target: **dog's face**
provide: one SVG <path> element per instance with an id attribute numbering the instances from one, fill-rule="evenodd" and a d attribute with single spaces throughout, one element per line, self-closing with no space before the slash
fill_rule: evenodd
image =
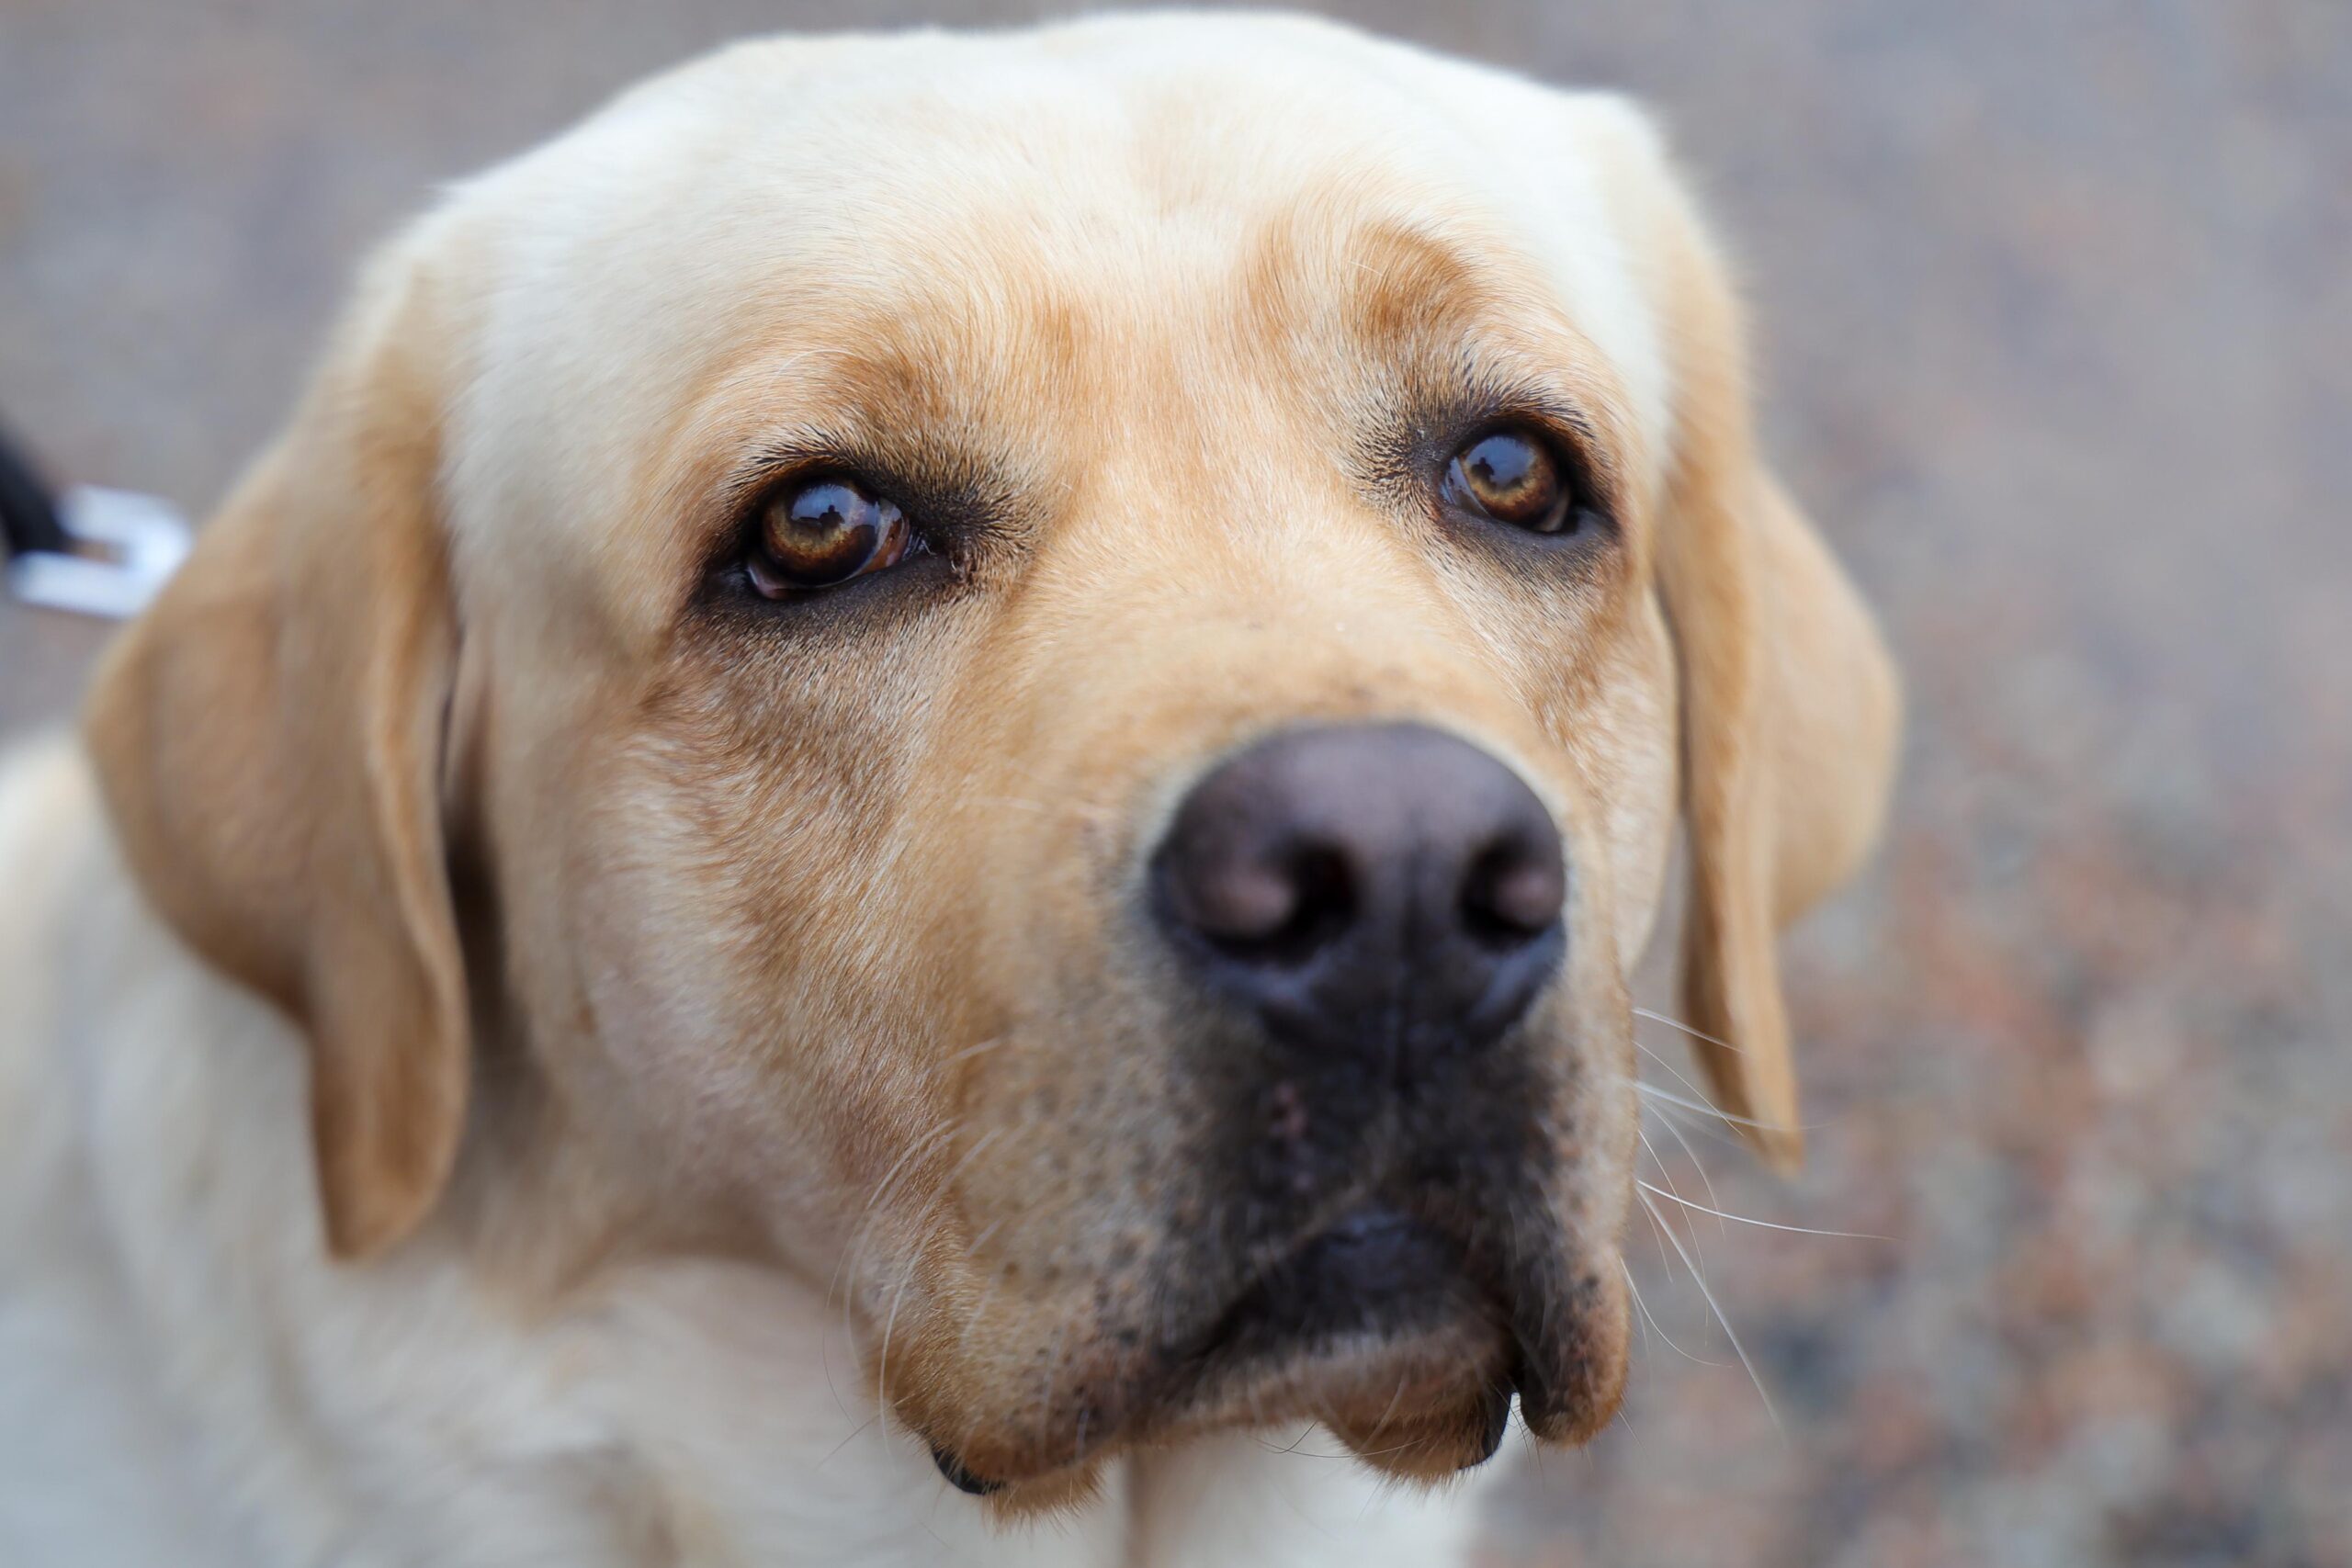
<path id="1" fill-rule="evenodd" d="M 1306 23 L 1159 19 L 1005 37 L 759 44 L 639 89 L 576 133 L 469 186 L 390 253 L 300 416 L 103 679 L 91 733 L 135 867 L 201 952 L 282 1000 L 312 1034 L 318 1154 L 331 1239 L 353 1256 L 395 1242 L 431 1209 L 462 1153 L 470 1180 L 566 1193 L 567 1234 L 761 1248 L 848 1296 L 887 1400 L 960 1481 L 1046 1498 L 1122 1447 L 1209 1426 L 1313 1414 L 1375 1465 L 1430 1476 L 1487 1457 L 1515 1393 L 1539 1436 L 1581 1438 L 1614 1410 L 1627 1348 L 1620 1261 L 1635 1120 L 1625 973 L 1650 929 L 1679 807 L 1691 825 L 1689 1009 L 1729 1110 L 1784 1128 L 1794 1110 L 1770 933 L 1857 858 L 1884 788 L 1893 690 L 1866 617 L 1750 453 L 1732 308 L 1652 136 L 1623 104 L 1566 96 Z"/>

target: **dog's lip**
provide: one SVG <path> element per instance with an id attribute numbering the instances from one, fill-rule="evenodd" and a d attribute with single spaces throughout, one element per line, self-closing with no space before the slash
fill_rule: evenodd
<path id="1" fill-rule="evenodd" d="M 1257 1410 L 1270 1391 L 1335 1391 L 1377 1382 L 1380 1404 L 1391 1404 L 1408 1384 L 1429 1387 L 1481 1379 L 1507 1403 L 1516 1386 L 1511 1316 L 1496 1276 L 1467 1241 L 1401 1207 L 1375 1200 L 1359 1203 L 1313 1229 L 1248 1277 L 1199 1327 L 1162 1342 L 1136 1391 L 1136 1414 L 1181 1426 L 1238 1408 Z M 1327 1402 L 1317 1392 L 1307 1402 L 1320 1407 Z"/>
<path id="2" fill-rule="evenodd" d="M 1307 1234 L 1246 1280 L 1204 1329 L 1170 1347 L 1169 1359 L 1180 1365 L 1197 1365 L 1261 1348 L 1355 1334 L 1381 1337 L 1414 1325 L 1397 1321 L 1397 1308 L 1424 1319 L 1445 1308 L 1468 1304 L 1467 1249 L 1441 1230 L 1385 1202 L 1372 1200 L 1344 1212 L 1335 1220 Z"/>
<path id="3" fill-rule="evenodd" d="M 1101 1337 L 1069 1390 L 1064 1419 L 990 1433 L 966 1450 L 933 1444 L 934 1459 L 951 1483 L 981 1496 L 1010 1485 L 1017 1504 L 1034 1483 L 1064 1474 L 1119 1448 L 1293 1416 L 1319 1419 L 1363 1461 L 1397 1477 L 1428 1480 L 1490 1458 L 1514 1408 L 1542 1440 L 1580 1442 L 1613 1415 L 1623 1386 L 1623 1353 L 1593 1355 L 1612 1340 L 1591 1337 L 1589 1324 L 1623 1316 L 1599 1258 L 1584 1258 L 1568 1233 L 1538 1249 L 1514 1248 L 1451 1206 L 1425 1213 L 1409 1194 L 1395 1204 L 1370 1199 L 1348 1205 L 1245 1273 L 1198 1297 L 1183 1322 L 1159 1338 Z M 1318 1276 L 1343 1299 L 1299 1299 L 1295 1286 Z"/>
<path id="4" fill-rule="evenodd" d="M 1500 1348 L 1509 1337 L 1500 1303 L 1472 1277 L 1471 1248 L 1440 1227 L 1389 1203 L 1372 1199 L 1351 1206 L 1281 1249 L 1157 1344 L 1132 1353 L 1110 1378 L 1118 1393 L 1086 1404 L 1097 1452 L 1117 1438 L 1163 1438 L 1197 1424 L 1213 1425 L 1259 1408 L 1267 1392 L 1318 1386 L 1378 1369 L 1381 1404 L 1412 1383 L 1466 1384 L 1472 1340 Z M 984 1497 L 1027 1475 L 975 1472 L 963 1453 L 933 1441 L 933 1457 L 943 1476 L 960 1490 Z M 1498 1433 L 1516 1387 L 1510 1377 L 1490 1371 L 1464 1394 L 1488 1414 L 1481 1421 Z M 1464 1461 L 1476 1462 L 1490 1454 L 1498 1438 L 1476 1445 Z M 1068 1461 L 1057 1459 L 1035 1473 L 1051 1473 Z"/>

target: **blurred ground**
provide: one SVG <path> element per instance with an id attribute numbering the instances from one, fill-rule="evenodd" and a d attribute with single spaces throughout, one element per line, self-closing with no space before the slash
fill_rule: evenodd
<path id="1" fill-rule="evenodd" d="M 1915 720 L 1892 840 L 1875 874 L 1788 943 L 1815 1134 L 1813 1168 L 1783 1186 L 1694 1131 L 1724 1207 L 1788 1224 L 1886 1235 L 1884 1243 L 1702 1224 L 1708 1282 L 1754 1355 L 1787 1429 L 1778 1436 L 1687 1277 L 1639 1227 L 1637 1274 L 1664 1329 L 1705 1366 L 1648 1337 L 1626 1417 L 1588 1452 L 1533 1463 L 1498 1529 L 1497 1562 L 1608 1565 L 2319 1565 L 2352 1562 L 2352 8 L 2331 0 L 1984 0 L 1984 4 L 1596 0 L 1437 9 L 1396 1 L 1354 11 L 1374 26 L 1566 81 L 1628 85 L 1664 107 L 1747 265 L 1765 336 L 1768 419 L 1783 468 L 1881 604 L 1911 680 Z M 631 77 L 729 35 L 784 26 L 1021 14 L 1023 6 L 413 3 L 395 6 L 0 0 L 0 409 L 59 469 L 209 503 L 273 424 L 360 250 L 443 179 L 537 139 Z M 95 640 L 86 628 L 0 606 L 0 724 L 62 712 Z M 1672 1139 L 1655 1129 L 1685 1195 L 1709 1201 Z"/>

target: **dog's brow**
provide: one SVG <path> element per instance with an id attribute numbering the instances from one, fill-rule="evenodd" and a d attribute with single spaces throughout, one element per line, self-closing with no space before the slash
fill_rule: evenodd
<path id="1" fill-rule="evenodd" d="M 1343 344 L 1342 360 L 1319 367 L 1322 374 L 1366 399 L 1348 412 L 1349 422 L 1383 460 L 1486 422 L 1521 417 L 1550 427 L 1573 449 L 1611 507 L 1624 498 L 1628 453 L 1619 388 L 1604 359 L 1570 318 L 1543 276 L 1498 235 L 1433 224 L 1412 214 L 1373 214 L 1334 230 L 1292 212 L 1265 225 L 1250 254 L 1243 283 L 1271 338 Z M 1297 329 L 1317 320 L 1339 330 L 1329 338 Z"/>

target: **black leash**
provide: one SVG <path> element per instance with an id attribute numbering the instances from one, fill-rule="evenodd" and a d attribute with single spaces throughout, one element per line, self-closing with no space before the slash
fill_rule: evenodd
<path id="1" fill-rule="evenodd" d="M 5 554 L 11 558 L 32 552 L 73 554 L 73 544 L 59 513 L 52 495 L 20 446 L 0 426 L 0 544 L 5 544 Z"/>
<path id="2" fill-rule="evenodd" d="M 171 505 L 156 497 L 85 485 L 55 492 L 44 482 L 28 455 L 0 429 L 0 581 L 14 598 L 27 604 L 119 620 L 138 615 L 186 555 L 191 539 L 187 525 Z"/>

